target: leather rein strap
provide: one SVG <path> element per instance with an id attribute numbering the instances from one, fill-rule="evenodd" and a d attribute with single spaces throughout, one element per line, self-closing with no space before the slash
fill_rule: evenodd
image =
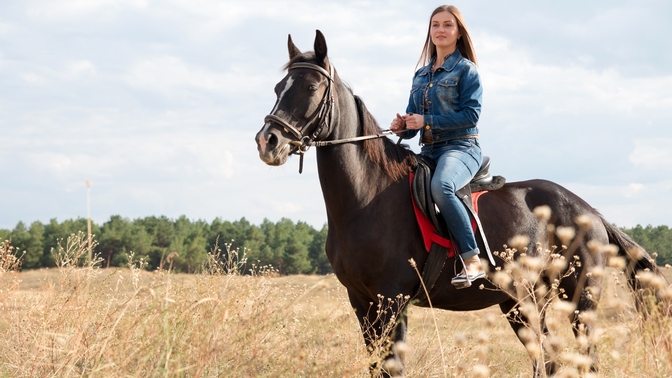
<path id="1" fill-rule="evenodd" d="M 315 64 L 303 62 L 297 62 L 288 67 L 288 70 L 304 68 L 315 70 L 327 78 L 327 88 L 322 99 L 320 106 L 311 117 L 302 130 L 308 130 L 310 125 L 314 125 L 314 132 L 310 135 L 306 135 L 300 130 L 283 119 L 273 114 L 269 114 L 263 120 L 268 123 L 273 123 L 281 127 L 287 133 L 293 136 L 294 140 L 289 143 L 293 148 L 290 154 L 296 154 L 300 156 L 299 167 L 299 173 L 302 173 L 303 167 L 303 158 L 306 151 L 312 146 L 319 147 L 342 144 L 371 139 L 380 138 L 390 135 L 397 135 L 389 130 L 385 130 L 375 135 L 362 136 L 337 140 L 322 141 L 316 139 L 325 138 L 329 135 L 333 114 L 333 109 L 334 99 L 332 91 L 333 77 L 333 66 L 330 66 L 330 72 Z"/>

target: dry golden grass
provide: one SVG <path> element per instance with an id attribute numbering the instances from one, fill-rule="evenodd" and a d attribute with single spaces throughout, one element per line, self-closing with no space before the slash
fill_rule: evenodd
<path id="1" fill-rule="evenodd" d="M 270 274 L 247 276 L 215 274 L 189 275 L 142 271 L 136 268 L 119 270 L 66 266 L 61 268 L 17 273 L 6 267 L 0 269 L 0 377 L 109 377 L 183 377 L 301 377 L 305 376 L 348 377 L 366 376 L 371 358 L 365 350 L 357 321 L 350 307 L 345 290 L 333 275 L 276 277 Z M 410 307 L 406 375 L 410 377 L 476 376 L 525 377 L 532 375 L 531 363 L 526 351 L 496 307 L 474 312 L 459 313 Z M 643 323 L 635 310 L 623 274 L 609 269 L 597 322 L 599 331 L 600 377 L 672 377 L 669 319 L 655 317 Z M 557 327 L 562 346 L 569 352 L 578 346 L 565 319 Z M 443 345 L 439 345 L 432 314 L 434 310 Z M 562 376 L 577 376 L 569 361 Z M 481 365 L 482 371 L 473 371 L 473 365 Z"/>

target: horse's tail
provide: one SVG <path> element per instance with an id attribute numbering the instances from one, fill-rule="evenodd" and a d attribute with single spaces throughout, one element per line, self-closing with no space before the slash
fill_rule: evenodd
<path id="1" fill-rule="evenodd" d="M 653 258 L 639 245 L 621 230 L 608 222 L 600 216 L 602 222 L 608 234 L 609 243 L 618 247 L 618 256 L 623 257 L 626 262 L 624 270 L 628 279 L 628 283 L 635 297 L 635 303 L 639 312 L 646 314 L 651 310 L 645 302 L 646 298 L 651 296 L 655 297 L 657 303 L 661 305 L 662 311 L 668 316 L 672 310 L 672 303 L 666 297 L 665 292 L 669 290 L 667 281 L 658 268 Z M 649 275 L 645 280 L 641 279 L 642 274 Z"/>

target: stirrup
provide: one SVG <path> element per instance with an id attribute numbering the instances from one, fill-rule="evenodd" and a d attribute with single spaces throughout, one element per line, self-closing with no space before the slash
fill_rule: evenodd
<path id="1" fill-rule="evenodd" d="M 478 279 L 485 278 L 485 272 L 481 271 L 473 275 L 468 275 L 463 271 L 451 279 L 451 284 L 458 289 L 468 288 L 468 287 L 472 286 L 472 282 Z"/>
<path id="2" fill-rule="evenodd" d="M 463 268 L 462 272 L 458 274 L 451 279 L 451 284 L 457 289 L 461 289 L 471 287 L 473 281 L 485 277 L 485 272 L 482 270 L 475 274 L 471 275 L 466 274 L 466 265 L 462 256 L 458 253 L 459 260 L 461 261 Z"/>

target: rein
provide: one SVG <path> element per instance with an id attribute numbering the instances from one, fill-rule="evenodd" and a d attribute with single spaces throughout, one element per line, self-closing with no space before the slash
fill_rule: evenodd
<path id="1" fill-rule="evenodd" d="M 397 134 L 390 130 L 384 130 L 377 134 L 343 139 L 326 141 L 318 140 L 326 128 L 327 134 L 330 128 L 333 115 L 333 109 L 334 99 L 332 91 L 333 75 L 333 66 L 330 66 L 330 72 L 315 64 L 303 62 L 295 63 L 288 67 L 288 70 L 303 68 L 315 70 L 327 78 L 327 87 L 319 107 L 310 118 L 303 130 L 307 130 L 311 124 L 315 123 L 315 130 L 311 135 L 307 135 L 283 119 L 273 114 L 267 115 L 263 120 L 268 123 L 273 123 L 280 126 L 287 133 L 292 135 L 296 139 L 288 143 L 294 147 L 290 154 L 294 154 L 299 155 L 299 172 L 301 175 L 303 168 L 303 158 L 306 151 L 311 147 L 322 147 L 355 142 L 365 140 L 381 138 Z"/>

